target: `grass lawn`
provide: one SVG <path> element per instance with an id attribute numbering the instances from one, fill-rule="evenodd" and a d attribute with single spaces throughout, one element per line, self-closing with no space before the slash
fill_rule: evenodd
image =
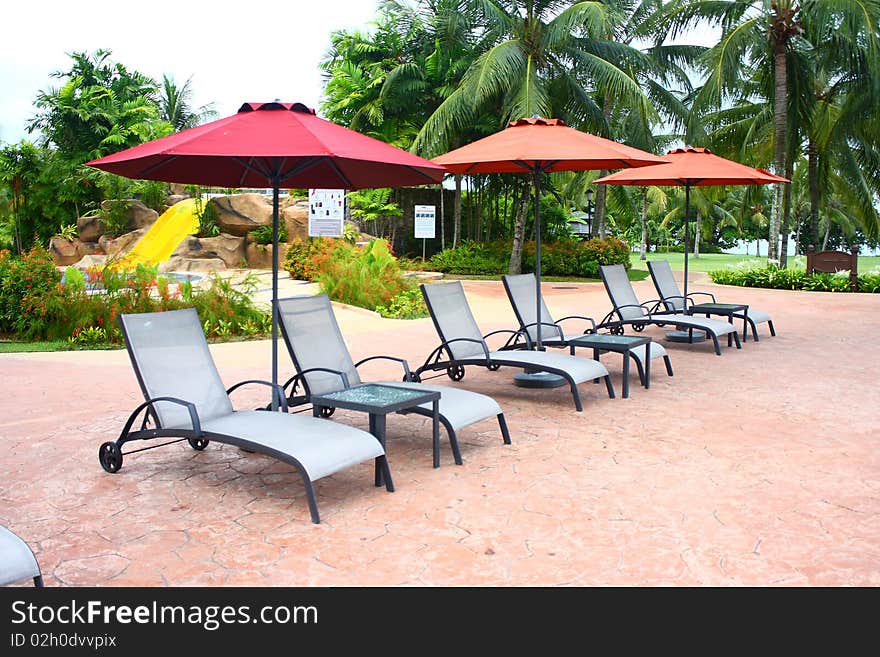
<path id="1" fill-rule="evenodd" d="M 489 275 L 466 275 L 452 274 L 446 273 L 441 280 L 484 280 L 501 281 L 501 274 Z M 566 277 L 542 275 L 542 282 L 566 282 L 570 283 L 575 282 L 601 282 L 601 278 L 571 277 Z M 630 280 L 635 281 L 643 280 L 649 276 L 646 266 L 641 269 L 632 269 L 628 272 Z"/>
<path id="2" fill-rule="evenodd" d="M 121 348 L 121 345 L 100 345 L 87 347 L 73 346 L 66 340 L 55 340 L 53 341 L 25 342 L 5 341 L 0 341 L 0 354 L 5 353 L 40 352 L 64 351 L 90 349 L 98 350 L 115 349 Z"/>
<path id="3" fill-rule="evenodd" d="M 766 265 L 766 256 L 759 257 L 751 255 L 731 254 L 702 254 L 699 258 L 689 257 L 688 264 L 689 271 L 695 271 L 706 272 L 718 269 L 744 261 L 754 262 L 761 266 Z M 648 253 L 646 258 L 650 261 L 661 260 L 668 260 L 673 270 L 682 271 L 684 266 L 683 253 Z M 864 273 L 880 266 L 880 256 L 860 256 L 858 262 L 859 272 Z M 632 270 L 647 270 L 647 264 L 639 259 L 639 253 L 633 253 L 631 258 Z M 789 257 L 789 262 L 793 264 L 793 257 Z"/>

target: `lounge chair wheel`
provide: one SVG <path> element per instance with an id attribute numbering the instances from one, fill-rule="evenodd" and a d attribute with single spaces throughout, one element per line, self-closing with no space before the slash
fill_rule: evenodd
<path id="1" fill-rule="evenodd" d="M 497 371 L 500 369 L 500 365 L 496 364 L 491 364 L 486 367 L 490 371 Z"/>
<path id="2" fill-rule="evenodd" d="M 319 411 L 320 418 L 329 418 L 333 415 L 335 411 L 335 407 L 321 407 Z"/>
<path id="3" fill-rule="evenodd" d="M 201 451 L 205 449 L 209 443 L 209 440 L 202 438 L 191 438 L 186 440 L 192 448 L 197 451 Z"/>
<path id="4" fill-rule="evenodd" d="M 104 470 L 109 473 L 115 473 L 121 468 L 123 461 L 123 456 L 119 447 L 115 442 L 108 441 L 102 444 L 99 450 L 99 461 Z"/>
<path id="5" fill-rule="evenodd" d="M 642 332 L 644 329 L 646 325 L 643 323 L 635 323 L 631 326 L 635 332 Z"/>
<path id="6" fill-rule="evenodd" d="M 614 335 L 622 335 L 624 334 L 624 330 L 623 326 L 618 326 L 610 327 L 609 332 Z"/>
<path id="7" fill-rule="evenodd" d="M 453 381 L 459 381 L 463 379 L 465 374 L 464 365 L 454 365 L 447 367 L 446 372 L 448 377 Z"/>

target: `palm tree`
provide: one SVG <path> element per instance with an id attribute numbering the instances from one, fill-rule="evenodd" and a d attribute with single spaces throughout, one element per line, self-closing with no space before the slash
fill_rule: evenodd
<path id="1" fill-rule="evenodd" d="M 156 131 L 158 114 L 155 100 L 156 86 L 154 81 L 141 73 L 127 70 L 123 65 L 110 60 L 111 52 L 99 49 L 93 53 L 75 52 L 70 55 L 73 61 L 70 71 L 56 71 L 51 76 L 66 80 L 62 86 L 38 93 L 34 104 L 39 111 L 28 123 L 28 132 L 41 131 L 41 145 L 54 144 L 65 159 L 78 164 L 135 145 L 159 135 Z"/>
<path id="2" fill-rule="evenodd" d="M 611 31 L 609 7 L 602 2 L 590 1 L 570 3 L 557 0 L 474 0 L 460 4 L 476 17 L 479 37 L 472 46 L 480 54 L 464 74 L 460 84 L 440 105 L 427 120 L 414 141 L 413 150 L 427 156 L 435 155 L 464 143 L 465 137 L 483 137 L 472 133 L 483 117 L 491 117 L 490 127 L 493 132 L 515 118 L 535 116 L 558 117 L 576 127 L 605 124 L 604 107 L 593 98 L 592 92 L 596 87 L 634 107 L 641 106 L 645 115 L 650 114 L 648 99 L 632 76 L 617 64 L 628 57 L 635 60 L 643 57 L 635 48 L 605 40 Z M 514 230 L 514 245 L 523 243 L 524 215 L 520 212 Z M 511 258 L 511 271 L 519 270 L 521 254 L 515 248 Z"/>
<path id="3" fill-rule="evenodd" d="M 808 36 L 836 34 L 833 40 L 834 55 L 848 68 L 857 60 L 851 54 L 866 42 L 875 60 L 878 7 L 877 0 L 718 0 L 699 2 L 672 0 L 654 26 L 663 25 L 673 37 L 686 28 L 708 23 L 722 26 L 720 42 L 709 50 L 702 62 L 707 79 L 693 100 L 694 114 L 742 103 L 769 103 L 771 107 L 773 162 L 775 172 L 789 178 L 792 172 L 792 153 L 798 146 L 797 126 L 802 125 L 806 107 L 811 104 L 808 95 L 806 54 L 810 47 Z M 779 261 L 778 239 L 788 224 L 785 185 L 776 185 L 768 257 Z"/>
<path id="4" fill-rule="evenodd" d="M 160 116 L 172 126 L 175 131 L 179 131 L 197 126 L 217 116 L 212 103 L 193 109 L 191 103 L 193 91 L 192 86 L 192 76 L 181 86 L 176 85 L 173 76 L 163 75 L 162 86 L 159 93 Z"/>

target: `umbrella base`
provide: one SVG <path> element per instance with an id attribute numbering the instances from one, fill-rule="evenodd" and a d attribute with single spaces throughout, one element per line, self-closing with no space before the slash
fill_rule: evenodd
<path id="1" fill-rule="evenodd" d="M 705 341 L 707 335 L 702 331 L 694 330 L 692 334 L 689 330 L 680 330 L 676 331 L 671 331 L 666 333 L 665 338 L 672 342 L 697 343 Z"/>
<path id="2" fill-rule="evenodd" d="M 532 388 L 553 388 L 566 385 L 567 381 L 564 377 L 557 375 L 544 372 L 531 372 L 525 371 L 514 375 L 514 384 L 519 387 Z"/>

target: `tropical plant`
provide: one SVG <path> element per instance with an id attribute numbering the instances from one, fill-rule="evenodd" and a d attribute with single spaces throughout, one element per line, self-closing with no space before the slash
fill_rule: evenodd
<path id="1" fill-rule="evenodd" d="M 170 132 L 170 125 L 160 121 L 156 100 L 157 86 L 152 79 L 136 71 L 129 71 L 123 64 L 111 62 L 112 51 L 99 49 L 93 53 L 75 52 L 70 55 L 73 61 L 70 70 L 53 72 L 52 77 L 64 80 L 60 87 L 38 92 L 35 102 L 38 113 L 28 123 L 28 132 L 40 131 L 43 143 L 55 145 L 66 160 L 80 164 L 90 159 L 116 152 Z"/>
<path id="2" fill-rule="evenodd" d="M 177 85 L 172 75 L 163 75 L 161 88 L 159 90 L 158 102 L 160 110 L 160 117 L 172 126 L 174 131 L 179 131 L 197 126 L 216 117 L 217 113 L 213 108 L 213 102 L 194 109 L 192 105 L 193 90 L 192 86 L 192 77 L 188 78 L 182 86 Z"/>
<path id="3" fill-rule="evenodd" d="M 835 60 L 833 81 L 849 79 L 869 62 L 878 60 L 878 22 L 880 18 L 880 5 L 874 0 L 722 0 L 710 2 L 672 0 L 650 24 L 664 35 L 677 36 L 682 30 L 698 25 L 720 25 L 722 32 L 720 42 L 706 52 L 701 62 L 706 79 L 694 96 L 692 109 L 695 118 L 711 110 L 727 109 L 734 113 L 726 121 L 727 136 L 738 134 L 748 138 L 728 141 L 739 145 L 740 156 L 759 157 L 765 149 L 754 149 L 754 142 L 760 141 L 772 148 L 772 160 L 776 173 L 790 178 L 801 134 L 817 115 L 815 111 L 817 82 L 821 85 L 824 61 Z M 770 229 L 769 258 L 779 262 L 778 237 L 787 232 L 790 203 L 790 187 L 776 185 Z M 699 120 L 690 124 L 690 141 L 699 142 Z M 878 82 L 865 77 L 867 96 L 871 98 Z M 872 157 L 863 151 L 863 161 Z M 815 57 L 822 50 L 828 55 Z"/>

